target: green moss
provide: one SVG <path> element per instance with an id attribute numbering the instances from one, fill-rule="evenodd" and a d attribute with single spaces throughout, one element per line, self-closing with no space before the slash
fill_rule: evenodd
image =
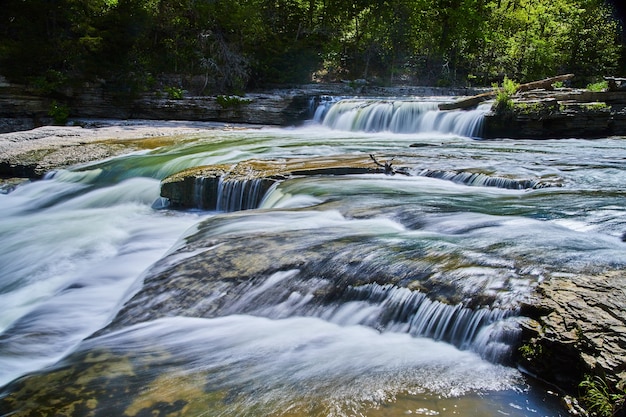
<path id="1" fill-rule="evenodd" d="M 581 104 L 581 108 L 587 111 L 597 111 L 610 110 L 610 106 L 603 102 L 594 102 L 592 103 L 587 103 Z"/>
<path id="2" fill-rule="evenodd" d="M 533 102 L 531 103 L 516 103 L 514 106 L 515 111 L 519 113 L 528 115 L 533 114 L 539 113 L 543 110 L 545 106 L 538 102 Z"/>

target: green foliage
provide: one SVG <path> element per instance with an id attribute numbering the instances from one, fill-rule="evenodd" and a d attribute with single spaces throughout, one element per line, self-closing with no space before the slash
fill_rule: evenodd
<path id="1" fill-rule="evenodd" d="M 493 87 L 496 92 L 496 100 L 494 104 L 496 112 L 503 112 L 512 111 L 514 106 L 512 98 L 516 93 L 520 85 L 506 76 L 503 81 L 501 86 L 496 85 L 498 84 L 493 84 Z"/>
<path id="2" fill-rule="evenodd" d="M 65 125 L 67 122 L 70 113 L 70 109 L 67 105 L 58 103 L 57 101 L 53 101 L 50 106 L 48 113 L 49 116 L 52 117 L 55 125 Z"/>
<path id="3" fill-rule="evenodd" d="M 32 78 L 31 83 L 30 83 L 39 94 L 46 95 L 50 94 L 56 91 L 64 86 L 68 81 L 67 76 L 59 71 L 53 70 L 49 70 L 44 74 Z"/>
<path id="4" fill-rule="evenodd" d="M 581 104 L 581 108 L 587 111 L 592 112 L 607 111 L 611 109 L 611 107 L 604 102 L 595 102 L 591 103 L 585 103 Z"/>
<path id="5" fill-rule="evenodd" d="M 183 98 L 184 94 L 184 90 L 182 88 L 171 86 L 167 86 L 169 87 L 164 87 L 165 92 L 166 92 L 169 99 L 174 100 L 179 100 Z"/>
<path id="6" fill-rule="evenodd" d="M 541 356 L 543 352 L 542 346 L 534 344 L 525 344 L 520 346 L 518 350 L 523 358 L 528 360 L 532 360 L 537 358 Z"/>
<path id="7" fill-rule="evenodd" d="M 616 414 L 624 405 L 626 394 L 623 389 L 618 393 L 613 393 L 609 388 L 605 380 L 598 376 L 592 377 L 587 375 L 583 381 L 579 384 L 579 388 L 583 391 L 582 399 L 590 412 L 599 417 L 610 417 Z"/>
<path id="8" fill-rule="evenodd" d="M 520 113 L 529 115 L 532 114 L 536 114 L 542 111 L 544 108 L 541 103 L 537 102 L 533 102 L 535 103 L 517 103 L 515 106 L 515 110 L 519 112 Z"/>
<path id="9" fill-rule="evenodd" d="M 224 109 L 237 109 L 241 107 L 241 106 L 250 102 L 250 100 L 238 96 L 234 96 L 218 95 L 216 98 L 216 102 Z"/>
<path id="10" fill-rule="evenodd" d="M 626 54 L 618 22 L 604 0 L 556 0 L 548 2 L 524 0 L 388 0 L 379 2 L 336 0 L 245 0 L 241 1 L 153 0 L 5 0 L 0 18 L 0 69 L 9 80 L 28 81 L 37 78 L 53 83 L 47 72 L 53 71 L 72 81 L 104 80 L 117 91 L 146 91 L 148 81 L 142 74 L 176 74 L 187 83 L 183 88 L 205 94 L 234 94 L 256 85 L 310 82 L 314 72 L 326 80 L 365 79 L 383 84 L 402 82 L 435 85 L 489 85 L 504 74 L 521 81 L 529 81 L 566 72 L 576 73 L 578 79 L 620 72 L 619 63 L 626 62 Z M 43 90 L 54 90 L 43 82 Z"/>
<path id="11" fill-rule="evenodd" d="M 608 88 L 608 82 L 606 81 L 599 81 L 601 82 L 591 83 L 586 86 L 586 89 L 593 92 L 597 92 L 606 91 Z"/>

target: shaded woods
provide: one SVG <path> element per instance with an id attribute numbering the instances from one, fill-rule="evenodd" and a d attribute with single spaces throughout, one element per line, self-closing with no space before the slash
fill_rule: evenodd
<path id="1" fill-rule="evenodd" d="M 193 94 L 235 93 L 271 84 L 363 79 L 380 84 L 405 83 L 420 85 L 489 85 L 505 76 L 524 82 L 566 72 L 575 73 L 581 82 L 588 82 L 593 75 L 616 75 L 624 68 L 622 27 L 612 7 L 601 0 L 389 0 L 381 1 L 339 0 L 5 0 L 0 21 L 0 72 L 11 81 L 28 83 L 44 91 L 70 87 L 86 81 L 105 81 L 109 89 L 129 93 L 156 90 L 157 86 L 173 95 L 184 89 Z"/>

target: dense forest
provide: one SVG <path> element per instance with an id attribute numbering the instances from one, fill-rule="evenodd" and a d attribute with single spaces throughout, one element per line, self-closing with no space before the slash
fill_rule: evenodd
<path id="1" fill-rule="evenodd" d="M 490 85 L 506 76 L 519 81 L 527 81 L 566 72 L 575 73 L 580 80 L 600 75 L 620 75 L 626 66 L 623 29 L 614 9 L 602 0 L 212 0 L 4 0 L 0 29 L 0 73 L 11 81 L 29 83 L 43 89 L 96 81 L 106 84 L 109 88 L 132 92 L 149 91 L 158 85 L 186 89 L 192 94 L 235 92 L 275 84 L 364 79 L 384 85 L 402 83 L 418 85 Z"/>

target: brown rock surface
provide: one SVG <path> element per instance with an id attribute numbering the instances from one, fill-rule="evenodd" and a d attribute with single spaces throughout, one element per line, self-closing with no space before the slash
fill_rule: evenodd
<path id="1" fill-rule="evenodd" d="M 255 180 L 260 182 L 259 186 L 260 197 L 276 182 L 292 176 L 309 175 L 344 175 L 383 172 L 381 168 L 377 167 L 369 157 L 357 156 L 336 156 L 334 157 L 324 157 L 270 161 L 250 160 L 231 165 L 220 165 L 195 167 L 172 175 L 163 180 L 161 186 L 161 196 L 169 200 L 172 206 L 180 208 L 198 208 L 211 210 L 216 209 L 220 182 L 229 181 L 240 181 Z"/>
<path id="2" fill-rule="evenodd" d="M 622 271 L 611 271 L 597 276 L 571 276 L 554 278 L 540 285 L 535 298 L 528 307 L 527 315 L 534 319 L 525 322 L 527 345 L 532 353 L 521 359 L 523 366 L 531 372 L 548 381 L 576 392 L 578 384 L 587 375 L 598 375 L 605 379 L 614 387 L 624 383 L 626 379 L 626 273 Z"/>

